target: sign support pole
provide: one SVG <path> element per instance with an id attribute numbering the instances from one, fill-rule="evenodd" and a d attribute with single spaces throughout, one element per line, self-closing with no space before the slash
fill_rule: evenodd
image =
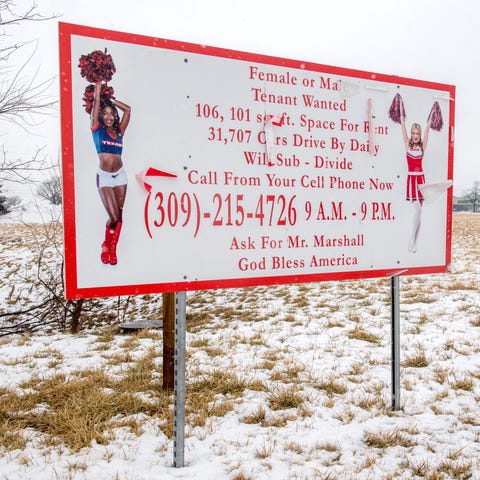
<path id="1" fill-rule="evenodd" d="M 172 391 L 174 387 L 174 369 L 175 347 L 175 292 L 163 293 L 163 386 L 162 384 L 163 390 L 168 390 Z"/>
<path id="2" fill-rule="evenodd" d="M 186 292 L 175 292 L 175 349 L 174 372 L 174 434 L 173 457 L 173 467 L 184 467 L 184 446 L 185 412 L 185 394 L 186 390 L 185 383 L 186 322 Z"/>
<path id="3" fill-rule="evenodd" d="M 392 410 L 400 410 L 400 294 L 400 283 L 399 276 L 393 276 L 391 279 L 391 297 L 392 301 L 391 310 L 391 336 L 392 358 L 392 369 L 391 373 L 392 381 Z"/>

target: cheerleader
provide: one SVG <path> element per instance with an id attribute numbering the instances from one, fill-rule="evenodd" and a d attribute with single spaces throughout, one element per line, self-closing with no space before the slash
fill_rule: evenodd
<path id="1" fill-rule="evenodd" d="M 406 200 L 412 203 L 414 210 L 414 214 L 412 232 L 409 241 L 408 248 L 409 252 L 415 253 L 417 250 L 417 242 L 421 224 L 421 216 L 423 203 L 424 199 L 420 188 L 425 182 L 425 178 L 422 165 L 423 159 L 427 145 L 428 137 L 432 122 L 432 116 L 430 113 L 422 140 L 422 127 L 417 123 L 413 123 L 411 127 L 410 136 L 409 138 L 405 124 L 405 113 L 403 101 L 399 95 L 400 107 L 400 121 L 405 146 L 408 171 L 406 190 Z"/>
<path id="2" fill-rule="evenodd" d="M 102 202 L 108 216 L 105 229 L 105 237 L 101 247 L 100 257 L 103 264 L 117 265 L 117 255 L 116 250 L 123 222 L 122 214 L 127 190 L 127 178 L 122 161 L 123 137 L 130 120 L 131 110 L 130 106 L 115 98 L 102 95 L 102 81 L 97 81 L 94 86 L 93 105 L 91 111 L 90 124 L 94 142 L 99 160 L 99 167 L 96 177 L 96 184 Z M 118 110 L 122 112 L 121 119 Z"/>

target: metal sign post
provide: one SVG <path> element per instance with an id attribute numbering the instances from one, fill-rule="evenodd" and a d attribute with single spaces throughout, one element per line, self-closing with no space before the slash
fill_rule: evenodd
<path id="1" fill-rule="evenodd" d="M 175 293 L 173 292 L 163 293 L 163 384 L 162 386 L 164 390 L 174 390 L 174 371 L 175 349 Z"/>
<path id="2" fill-rule="evenodd" d="M 185 367 L 186 323 L 186 292 L 177 292 L 175 295 L 175 350 L 174 373 L 174 434 L 173 457 L 173 467 L 184 467 L 184 439 L 185 417 Z"/>
<path id="3" fill-rule="evenodd" d="M 400 297 L 399 293 L 400 289 L 400 285 L 399 276 L 393 276 L 391 279 L 391 297 L 392 301 L 391 320 L 391 325 L 392 365 L 392 410 L 400 410 L 400 306 Z"/>

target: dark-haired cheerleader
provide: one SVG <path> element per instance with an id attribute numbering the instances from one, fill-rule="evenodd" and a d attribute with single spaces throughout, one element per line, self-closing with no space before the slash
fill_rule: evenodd
<path id="1" fill-rule="evenodd" d="M 93 104 L 91 112 L 91 129 L 95 146 L 99 159 L 99 169 L 97 175 L 97 187 L 103 204 L 108 215 L 105 231 L 105 238 L 101 248 L 101 261 L 106 264 L 117 265 L 117 256 L 116 249 L 123 222 L 122 215 L 127 189 L 127 178 L 122 161 L 123 137 L 130 120 L 131 110 L 130 106 L 115 98 L 102 96 L 102 83 L 99 81 L 95 83 Z M 121 119 L 118 110 L 122 112 Z"/>

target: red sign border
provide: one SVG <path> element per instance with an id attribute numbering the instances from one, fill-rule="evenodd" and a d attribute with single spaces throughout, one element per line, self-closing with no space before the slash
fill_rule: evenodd
<path id="1" fill-rule="evenodd" d="M 448 179 L 453 179 L 454 133 L 454 112 L 455 86 L 441 83 L 308 62 L 172 40 L 103 29 L 87 26 L 59 22 L 60 93 L 63 185 L 65 280 L 65 295 L 67 299 L 73 299 L 196 290 L 244 287 L 293 283 L 347 280 L 405 275 L 442 273 L 448 271 L 451 262 L 452 220 L 453 191 L 449 189 L 447 199 L 446 226 L 446 252 L 444 265 L 418 267 L 405 269 L 370 270 L 311 274 L 240 278 L 182 282 L 177 282 L 79 288 L 77 279 L 76 230 L 74 196 L 74 170 L 72 90 L 71 65 L 71 36 L 75 35 L 186 52 L 293 68 L 397 84 L 447 91 L 451 101 L 448 123 Z"/>

